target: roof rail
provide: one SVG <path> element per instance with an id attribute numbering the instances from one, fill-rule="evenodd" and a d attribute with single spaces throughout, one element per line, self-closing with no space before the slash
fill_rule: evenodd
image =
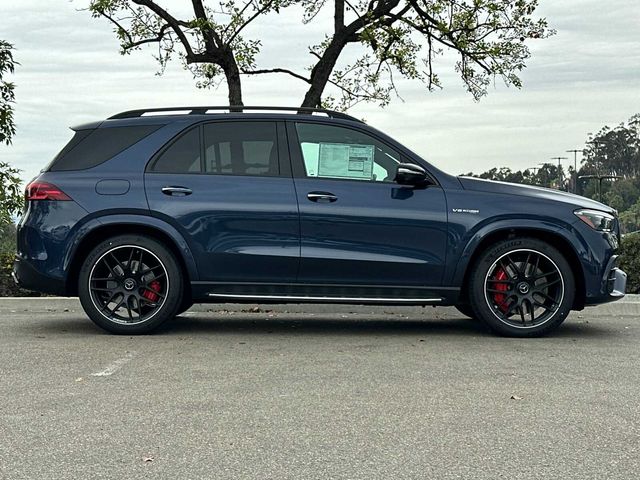
<path id="1" fill-rule="evenodd" d="M 207 114 L 211 111 L 227 111 L 230 113 L 244 112 L 249 110 L 256 111 L 285 111 L 306 114 L 321 113 L 326 115 L 331 118 L 347 120 L 363 123 L 363 121 L 344 113 L 320 108 L 298 107 L 266 106 L 186 106 L 184 107 L 178 107 L 156 108 L 132 110 L 119 113 L 108 118 L 111 119 L 120 119 L 140 117 L 148 113 L 159 114 L 166 112 L 170 114 L 177 112 L 186 112 L 186 114 L 199 115 L 203 115 Z"/>

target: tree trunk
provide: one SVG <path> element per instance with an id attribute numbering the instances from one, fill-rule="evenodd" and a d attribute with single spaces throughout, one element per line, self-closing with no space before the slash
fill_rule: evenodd
<path id="1" fill-rule="evenodd" d="M 316 108 L 320 107 L 323 92 L 340 55 L 347 42 L 344 35 L 335 36 L 317 63 L 312 70 L 310 78 L 311 80 L 311 85 L 306 93 L 301 106 L 304 107 Z"/>
<path id="2" fill-rule="evenodd" d="M 233 55 L 233 51 L 227 44 L 226 47 L 220 49 L 216 63 L 221 67 L 225 77 L 227 80 L 227 87 L 229 91 L 229 106 L 242 106 L 242 84 L 240 80 L 240 70 L 236 61 L 236 57 Z"/>
<path id="3" fill-rule="evenodd" d="M 228 88 L 228 98 L 230 106 L 243 106 L 241 79 L 239 69 L 232 52 L 228 50 L 225 61 L 220 63 L 225 75 Z"/>

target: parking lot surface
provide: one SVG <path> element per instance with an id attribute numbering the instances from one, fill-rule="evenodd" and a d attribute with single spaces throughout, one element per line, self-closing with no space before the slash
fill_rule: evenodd
<path id="1" fill-rule="evenodd" d="M 75 299 L 16 299 L 0 301 L 0 479 L 110 479 L 143 478 L 192 479 L 536 479 L 540 478 L 637 479 L 640 474 L 640 320 L 636 306 L 624 305 L 574 312 L 556 334 L 544 339 L 520 340 L 495 337 L 453 309 L 329 306 L 199 306 L 153 335 L 141 337 L 114 336 L 103 333 L 86 318 Z"/>

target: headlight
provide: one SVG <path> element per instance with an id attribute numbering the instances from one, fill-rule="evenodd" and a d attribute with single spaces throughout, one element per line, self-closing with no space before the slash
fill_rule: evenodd
<path id="1" fill-rule="evenodd" d="M 614 221 L 615 217 L 612 215 L 598 210 L 580 209 L 573 212 L 577 217 L 585 223 L 597 231 L 610 232 L 613 228 Z"/>

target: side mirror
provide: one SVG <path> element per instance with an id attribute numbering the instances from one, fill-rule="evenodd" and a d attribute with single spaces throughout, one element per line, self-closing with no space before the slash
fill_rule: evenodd
<path id="1" fill-rule="evenodd" d="M 396 174 L 394 180 L 397 183 L 401 185 L 406 185 L 421 186 L 429 184 L 430 182 L 428 178 L 427 173 L 421 166 L 409 163 L 399 163 L 396 168 Z"/>

